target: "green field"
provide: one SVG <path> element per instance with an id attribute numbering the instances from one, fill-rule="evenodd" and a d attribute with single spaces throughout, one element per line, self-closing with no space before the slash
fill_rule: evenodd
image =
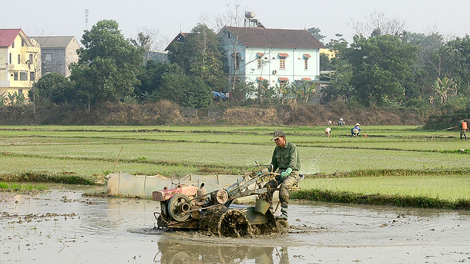
<path id="1" fill-rule="evenodd" d="M 178 176 L 189 174 L 216 173 L 241 174 L 253 168 L 256 163 L 269 164 L 274 145 L 270 139 L 275 127 L 183 127 L 157 126 L 153 127 L 85 126 L 2 126 L 0 130 L 0 159 L 2 166 L 0 177 L 4 180 L 27 179 L 34 175 L 38 179 L 72 176 L 94 181 L 114 171 L 135 174 Z M 349 137 L 350 127 L 333 127 L 332 138 L 324 137 L 324 127 L 281 127 L 287 133 L 287 140 L 297 144 L 301 156 L 302 172 L 308 178 L 300 184 L 302 188 L 354 193 L 394 195 L 405 194 L 450 200 L 470 199 L 468 186 L 470 167 L 468 161 L 470 157 L 470 141 L 460 140 L 458 131 L 424 131 L 416 126 L 363 126 L 362 136 L 355 138 Z"/>

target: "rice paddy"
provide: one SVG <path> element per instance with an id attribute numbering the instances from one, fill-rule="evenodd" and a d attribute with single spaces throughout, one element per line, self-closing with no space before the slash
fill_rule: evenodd
<path id="1" fill-rule="evenodd" d="M 0 160 L 3 166 L 0 172 L 0 181 L 31 181 L 64 182 L 66 178 L 74 178 L 67 183 L 94 184 L 103 184 L 106 174 L 120 171 L 132 174 L 162 175 L 176 177 L 191 174 L 217 173 L 226 174 L 242 174 L 257 164 L 269 164 L 275 144 L 270 139 L 275 127 L 186 127 L 150 126 L 146 127 L 68 126 L 9 126 L 0 128 Z M 302 191 L 314 190 L 318 192 L 343 193 L 371 196 L 379 194 L 388 197 L 397 197 L 405 195 L 411 197 L 423 197 L 451 202 L 470 200 L 470 190 L 467 186 L 470 181 L 468 161 L 469 157 L 470 142 L 459 139 L 459 131 L 424 131 L 416 126 L 364 126 L 361 137 L 350 137 L 350 127 L 333 127 L 332 138 L 324 137 L 324 127 L 281 127 L 287 133 L 287 140 L 296 144 L 300 152 L 302 165 L 301 172 L 308 177 L 301 183 Z"/>

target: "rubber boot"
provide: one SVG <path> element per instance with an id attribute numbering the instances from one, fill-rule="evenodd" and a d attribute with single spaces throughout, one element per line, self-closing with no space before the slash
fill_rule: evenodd
<path id="1" fill-rule="evenodd" d="M 287 206 L 281 206 L 281 215 L 277 218 L 279 219 L 286 220 L 288 219 Z"/>

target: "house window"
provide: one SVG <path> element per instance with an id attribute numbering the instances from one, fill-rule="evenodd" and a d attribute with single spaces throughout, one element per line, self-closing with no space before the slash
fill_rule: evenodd
<path id="1" fill-rule="evenodd" d="M 257 58 L 257 68 L 260 69 L 262 68 L 262 59 L 264 55 L 264 54 L 259 52 L 256 54 Z"/>
<path id="2" fill-rule="evenodd" d="M 15 41 L 13 41 L 11 47 L 11 48 L 15 48 Z"/>
<path id="3" fill-rule="evenodd" d="M 240 67 L 240 61 L 244 59 L 242 58 L 240 53 L 232 53 L 232 57 L 234 61 L 235 65 L 234 64 L 235 68 L 234 70 L 238 70 Z"/>
<path id="4" fill-rule="evenodd" d="M 28 72 L 24 71 L 21 71 L 20 74 L 20 81 L 28 81 Z"/>
<path id="5" fill-rule="evenodd" d="M 44 60 L 47 61 L 51 61 L 52 59 L 52 54 L 50 53 L 45 53 L 44 56 Z"/>
<path id="6" fill-rule="evenodd" d="M 19 95 L 23 94 L 23 89 L 18 89 L 18 93 Z"/>
<path id="7" fill-rule="evenodd" d="M 14 74 L 14 81 L 18 81 L 18 74 L 16 71 Z"/>
<path id="8" fill-rule="evenodd" d="M 19 53 L 18 56 L 18 64 L 21 64 L 21 57 Z"/>
<path id="9" fill-rule="evenodd" d="M 290 80 L 286 77 L 279 77 L 278 79 L 281 87 L 284 87 L 289 81 Z"/>
<path id="10" fill-rule="evenodd" d="M 13 54 L 9 53 L 9 64 L 13 63 L 12 62 L 12 55 Z"/>
<path id="11" fill-rule="evenodd" d="M 31 54 L 29 54 L 29 65 L 33 64 L 33 55 Z"/>
<path id="12" fill-rule="evenodd" d="M 303 54 L 304 60 L 304 69 L 307 70 L 308 70 L 308 59 L 312 56 L 309 54 Z"/>
<path id="13" fill-rule="evenodd" d="M 286 60 L 283 56 L 281 59 L 280 57 L 280 70 L 285 70 L 285 64 Z"/>
<path id="14" fill-rule="evenodd" d="M 20 39 L 22 40 L 22 47 L 24 47 L 24 43 L 25 45 L 24 40 L 25 39 Z"/>
<path id="15" fill-rule="evenodd" d="M 36 80 L 35 76 L 35 72 L 30 72 L 30 81 L 35 81 Z"/>

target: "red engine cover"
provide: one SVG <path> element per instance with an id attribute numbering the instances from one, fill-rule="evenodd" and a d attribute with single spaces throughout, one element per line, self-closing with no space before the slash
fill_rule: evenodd
<path id="1" fill-rule="evenodd" d="M 173 195 L 178 194 L 184 194 L 191 198 L 196 196 L 197 192 L 197 187 L 193 186 L 180 186 L 172 189 L 168 189 L 166 188 L 162 190 L 152 192 L 153 200 L 156 201 L 165 201 L 170 199 Z"/>

